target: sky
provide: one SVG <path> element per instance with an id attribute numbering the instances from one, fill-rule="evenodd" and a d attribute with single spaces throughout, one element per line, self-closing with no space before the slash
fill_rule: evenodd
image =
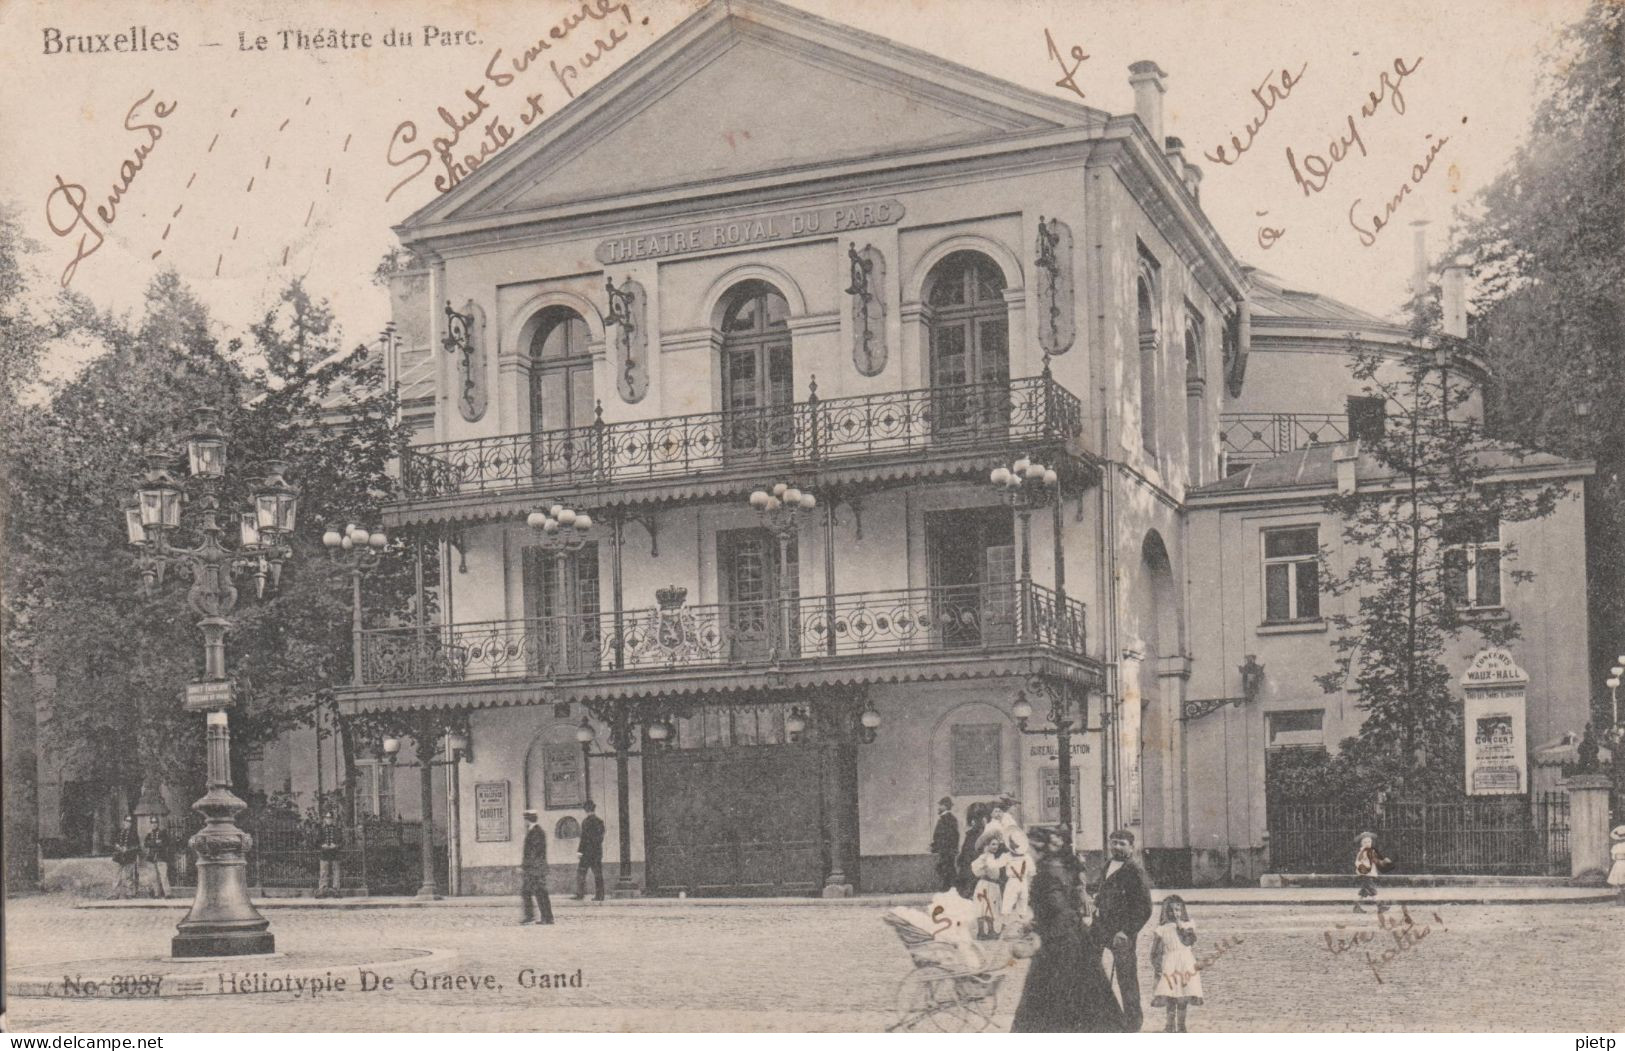
<path id="1" fill-rule="evenodd" d="M 513 56 L 559 23 L 607 0 L 285 3 L 0 0 L 0 139 L 5 148 L 0 201 L 16 209 L 40 251 L 30 259 L 42 291 L 53 292 L 62 281 L 106 308 L 135 309 L 155 272 L 174 266 L 210 308 L 224 338 L 242 332 L 294 275 L 332 302 L 349 343 L 372 339 L 388 318 L 387 298 L 370 279 L 397 223 L 437 195 L 430 178 L 389 162 L 390 141 L 403 120 L 434 128 L 438 106 L 455 109 L 498 47 Z M 1041 92 L 1122 114 L 1133 110 L 1128 64 L 1151 58 L 1166 72 L 1165 134 L 1179 137 L 1202 170 L 1201 205 L 1236 257 L 1302 287 L 1390 316 L 1403 299 L 1412 267 L 1412 221 L 1429 220 L 1430 251 L 1443 252 L 1452 217 L 1502 170 L 1529 128 L 1543 52 L 1584 9 L 1581 0 L 1452 0 L 1408 4 L 1263 0 L 787 0 L 804 9 Z M 625 27 L 626 38 L 570 82 L 579 94 L 698 9 L 696 0 L 626 0 L 627 11 L 585 20 L 556 54 L 589 51 L 610 25 Z M 551 115 L 571 101 L 560 79 L 537 62 L 520 85 Z M 71 371 L 76 351 L 65 348 L 53 371 Z M 1378 230 L 1372 220 L 1391 205 L 1391 226 Z"/>

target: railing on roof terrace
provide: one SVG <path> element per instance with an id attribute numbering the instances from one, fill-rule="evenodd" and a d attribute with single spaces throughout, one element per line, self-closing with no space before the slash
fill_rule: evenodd
<path id="1" fill-rule="evenodd" d="M 603 421 L 581 427 L 411 446 L 403 453 L 402 490 L 404 499 L 578 484 L 599 484 L 716 472 L 742 466 L 814 464 L 838 458 L 1073 438 L 1082 431 L 1082 402 L 1046 375 L 1012 381 L 918 389 L 830 399 L 812 398 L 789 405 L 610 423 Z"/>
<path id="2" fill-rule="evenodd" d="M 1266 460 L 1316 444 L 1331 444 L 1348 441 L 1350 431 L 1348 417 L 1344 414 L 1267 413 L 1263 414 L 1222 414 L 1220 430 L 1221 448 L 1228 453 L 1232 463 L 1250 463 Z"/>
<path id="3" fill-rule="evenodd" d="M 361 634 L 363 681 L 368 687 L 533 678 L 570 679 L 619 672 L 661 673 L 697 668 L 799 664 L 831 658 L 989 650 L 1017 646 L 1039 646 L 1079 657 L 1086 653 L 1086 611 L 1083 602 L 1068 598 L 1062 605 L 1049 587 L 1018 582 L 909 589 L 699 605 L 676 605 L 622 612 L 619 633 L 613 612 L 483 622 L 436 627 L 365 629 Z"/>

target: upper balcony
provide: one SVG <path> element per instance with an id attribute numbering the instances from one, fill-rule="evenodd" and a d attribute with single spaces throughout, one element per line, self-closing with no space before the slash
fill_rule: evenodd
<path id="1" fill-rule="evenodd" d="M 694 482 L 758 481 L 764 472 L 907 464 L 925 473 L 956 465 L 983 467 L 987 457 L 1070 445 L 1082 437 L 1082 402 L 1046 373 L 1040 377 L 824 399 L 816 397 L 786 405 L 619 422 L 602 420 L 588 426 L 418 445 L 404 450 L 400 497 L 385 524 L 440 517 L 433 512 L 459 506 L 498 504 L 544 490 L 558 499 L 599 497 L 598 503 L 673 498 Z"/>
<path id="2" fill-rule="evenodd" d="M 451 625 L 370 629 L 360 633 L 361 682 L 342 692 L 363 709 L 443 705 L 455 694 L 458 704 L 519 703 L 515 698 L 565 700 L 826 684 L 1050 672 L 1088 679 L 1085 604 L 1028 581 L 920 588 L 686 606 L 683 588 L 661 589 L 657 608 Z"/>
<path id="3" fill-rule="evenodd" d="M 1254 414 L 1225 414 L 1221 415 L 1220 438 L 1222 451 L 1227 453 L 1231 465 L 1246 465 L 1271 459 L 1315 444 L 1333 444 L 1348 441 L 1351 431 L 1349 417 L 1344 414 L 1278 413 L 1258 413 Z"/>

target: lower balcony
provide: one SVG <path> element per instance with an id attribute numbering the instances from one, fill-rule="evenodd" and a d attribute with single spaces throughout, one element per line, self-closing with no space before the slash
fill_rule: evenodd
<path id="1" fill-rule="evenodd" d="M 372 698 L 360 708 L 396 707 L 389 694 L 415 694 L 425 703 L 460 703 L 447 696 L 517 684 L 533 687 L 592 686 L 593 690 L 531 690 L 530 700 L 609 696 L 622 686 L 637 694 L 756 687 L 775 682 L 816 684 L 802 672 L 839 672 L 845 681 L 864 681 L 866 668 L 884 679 L 930 677 L 920 671 L 934 665 L 944 677 L 971 675 L 1024 673 L 1020 661 L 1066 664 L 1088 678 L 1085 605 L 1034 583 L 1006 583 L 851 593 L 768 601 L 686 605 L 681 589 L 664 589 L 654 609 L 437 626 L 371 629 L 361 632 L 361 682 L 345 691 L 353 699 Z M 506 692 L 496 703 L 518 703 Z"/>

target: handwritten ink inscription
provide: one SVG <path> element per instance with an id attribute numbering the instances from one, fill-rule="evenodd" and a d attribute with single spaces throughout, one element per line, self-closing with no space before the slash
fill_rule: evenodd
<path id="1" fill-rule="evenodd" d="M 90 192 L 80 183 L 66 181 L 59 173 L 55 178 L 56 185 L 47 195 L 45 207 L 47 221 L 54 235 L 64 238 L 78 236 L 73 258 L 62 271 L 61 285 L 66 288 L 76 275 L 79 264 L 99 250 L 105 242 L 106 230 L 118 220 L 120 205 L 143 169 L 147 158 L 163 135 L 162 122 L 174 112 L 178 105 L 175 101 L 153 103 L 149 116 L 145 108 L 155 93 L 155 88 L 137 99 L 127 111 L 123 124 L 124 129 L 141 137 L 128 158 L 120 163 L 117 179 L 103 199 L 92 208 Z"/>
<path id="2" fill-rule="evenodd" d="M 618 23 L 633 24 L 631 4 L 609 0 L 592 0 L 553 25 L 517 56 L 505 59 L 503 49 L 495 49 L 486 65 L 481 83 L 463 90 L 462 97 L 450 106 L 437 107 L 438 131 L 428 146 L 417 146 L 421 132 L 415 120 L 401 121 L 393 130 L 385 153 L 388 165 L 412 169 L 386 193 L 384 201 L 439 163 L 433 184 L 439 193 L 448 192 L 516 137 L 516 125 L 527 128 L 545 115 L 544 91 L 527 92 L 516 116 L 505 117 L 492 111 L 493 97 L 516 82 L 543 55 L 563 45 L 573 31 L 585 23 L 609 21 L 607 36 L 599 36 L 572 62 L 549 57 L 548 66 L 558 87 L 572 100 L 580 74 L 600 62 L 630 36 Z"/>
<path id="3" fill-rule="evenodd" d="M 1402 956 L 1412 953 L 1434 932 L 1449 930 L 1438 911 L 1432 912 L 1433 924 L 1418 924 L 1408 911 L 1408 906 L 1401 904 L 1399 918 L 1394 918 L 1390 912 L 1378 911 L 1376 928 L 1351 930 L 1343 924 L 1334 924 L 1332 929 L 1324 930 L 1322 948 L 1335 958 L 1349 955 L 1358 950 L 1363 956 L 1363 962 L 1379 985 L 1384 984 L 1383 971 Z"/>
<path id="4" fill-rule="evenodd" d="M 1061 78 L 1055 82 L 1056 86 L 1069 89 L 1081 99 L 1086 97 L 1084 92 L 1076 82 L 1076 75 L 1083 62 L 1089 58 L 1078 45 L 1074 45 L 1068 50 L 1073 62 L 1069 69 L 1065 58 L 1060 53 L 1049 30 L 1045 28 L 1044 34 L 1049 56 L 1056 61 L 1062 72 Z"/>
<path id="5" fill-rule="evenodd" d="M 1304 154 L 1300 159 L 1289 146 L 1285 154 L 1287 164 L 1305 198 L 1324 191 L 1337 164 L 1351 155 L 1351 150 L 1357 147 L 1362 157 L 1369 155 L 1355 112 L 1346 116 L 1347 134 L 1339 129 L 1330 140 L 1326 155 Z M 1385 70 L 1381 73 L 1378 86 L 1359 107 L 1359 116 L 1369 120 L 1379 112 L 1385 101 L 1397 115 L 1403 115 L 1407 109 L 1401 87 L 1405 78 L 1415 72 L 1422 62 L 1420 57 L 1408 67 L 1400 57 L 1393 60 L 1392 72 Z"/>

